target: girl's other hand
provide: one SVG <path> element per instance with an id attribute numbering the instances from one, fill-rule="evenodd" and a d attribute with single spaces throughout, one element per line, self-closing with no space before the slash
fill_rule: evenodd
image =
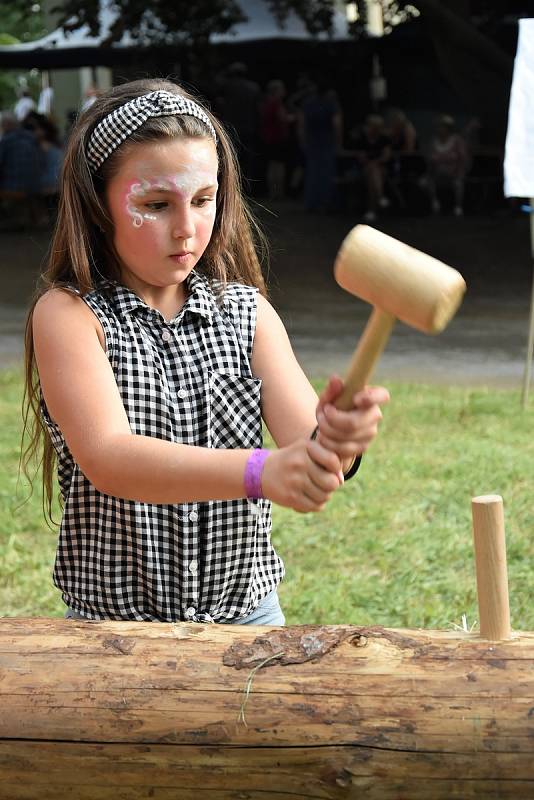
<path id="1" fill-rule="evenodd" d="M 262 487 L 264 496 L 276 503 L 293 509 L 300 512 L 321 511 L 332 494 L 343 482 L 341 462 L 336 453 L 328 449 L 318 442 L 310 439 L 300 439 L 288 446 L 271 452 L 265 462 L 262 475 Z"/>
<path id="2" fill-rule="evenodd" d="M 317 440 L 326 448 L 337 454 L 343 463 L 365 452 L 377 434 L 382 415 L 380 406 L 390 401 L 389 393 L 386 388 L 367 386 L 353 396 L 353 408 L 348 411 L 336 410 L 334 403 L 343 390 L 344 386 L 342 379 L 337 376 L 332 376 L 319 398 L 316 413 L 318 428 Z"/>

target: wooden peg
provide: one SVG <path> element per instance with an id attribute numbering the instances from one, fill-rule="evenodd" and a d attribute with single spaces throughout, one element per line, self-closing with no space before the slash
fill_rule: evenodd
<path id="1" fill-rule="evenodd" d="M 511 638 L 507 569 L 503 505 L 502 497 L 498 495 L 486 495 L 472 498 L 472 510 L 478 599 L 481 637 L 490 640 L 497 641 Z"/>

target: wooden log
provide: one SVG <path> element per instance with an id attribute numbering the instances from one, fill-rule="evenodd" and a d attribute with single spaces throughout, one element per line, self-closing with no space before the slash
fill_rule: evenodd
<path id="1" fill-rule="evenodd" d="M 422 800 L 534 798 L 534 633 L 524 633 L 497 644 L 463 632 L 412 631 L 350 626 L 298 626 L 283 628 L 187 624 L 89 622 L 22 618 L 0 620 L 0 797 L 4 800 L 97 800 L 178 799 L 353 798 Z"/>

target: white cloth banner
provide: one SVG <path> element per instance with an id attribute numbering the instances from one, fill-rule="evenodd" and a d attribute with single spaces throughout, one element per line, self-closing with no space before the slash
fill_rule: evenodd
<path id="1" fill-rule="evenodd" d="M 510 100 L 504 162 L 504 194 L 508 197 L 534 197 L 534 18 L 520 20 L 517 52 L 515 58 Z"/>

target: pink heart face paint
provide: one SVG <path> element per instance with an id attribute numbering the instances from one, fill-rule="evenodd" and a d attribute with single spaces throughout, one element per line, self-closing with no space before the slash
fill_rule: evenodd
<path id="1" fill-rule="evenodd" d="M 203 254 L 210 240 L 215 220 L 216 208 L 218 162 L 215 145 L 211 139 L 176 139 L 162 142 L 134 145 L 121 163 L 118 171 L 109 182 L 105 193 L 114 228 L 114 245 L 123 265 L 123 271 L 130 281 L 141 281 L 154 288 L 182 283 Z"/>

